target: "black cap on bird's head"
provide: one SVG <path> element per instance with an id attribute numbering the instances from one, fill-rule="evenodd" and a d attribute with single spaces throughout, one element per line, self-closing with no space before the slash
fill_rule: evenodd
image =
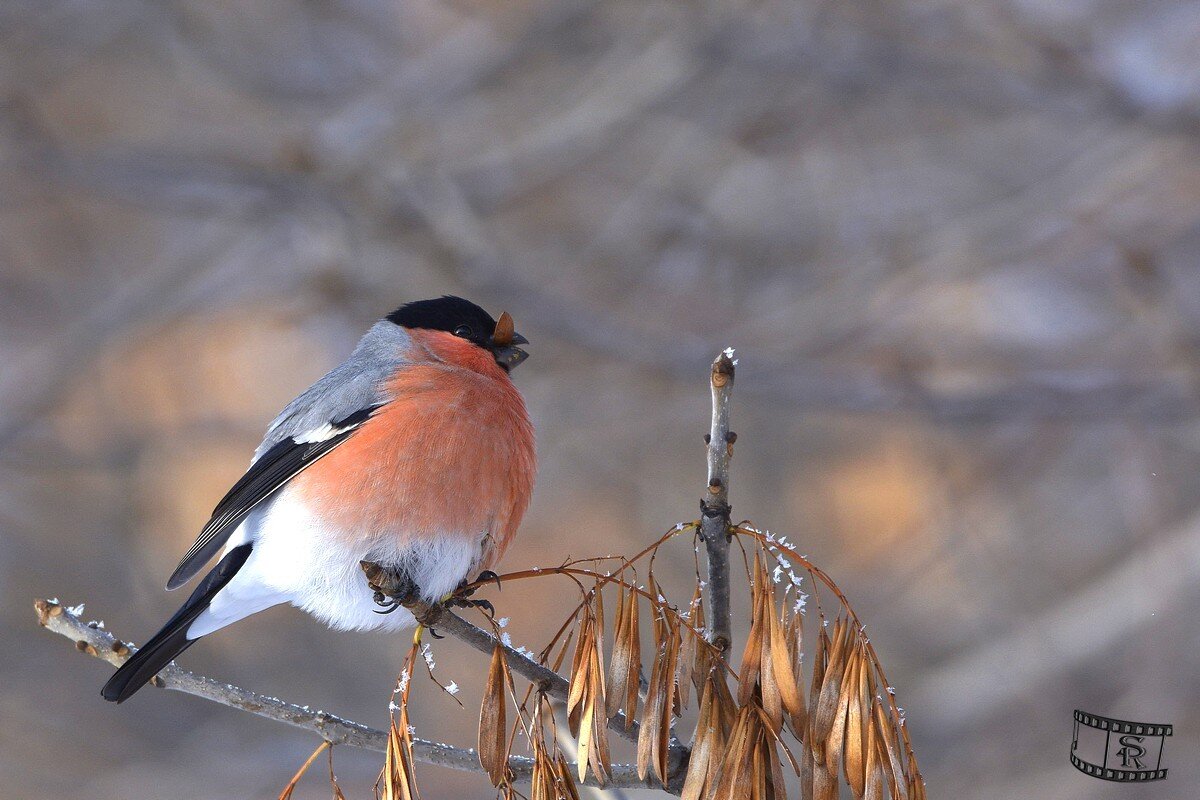
<path id="1" fill-rule="evenodd" d="M 410 302 L 388 315 L 387 320 L 404 328 L 444 331 L 467 340 L 492 353 L 497 363 L 507 371 L 518 365 L 528 357 L 528 353 L 515 345 L 528 343 L 527 339 L 514 331 L 512 316 L 503 311 L 498 321 L 477 305 L 459 297 L 446 295 L 435 299 Z"/>

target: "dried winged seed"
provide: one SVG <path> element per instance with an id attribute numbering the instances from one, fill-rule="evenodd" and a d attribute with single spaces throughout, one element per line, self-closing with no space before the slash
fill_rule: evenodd
<path id="1" fill-rule="evenodd" d="M 863 769 L 869 789 L 870 777 L 876 769 L 880 768 L 881 746 L 876 737 L 876 720 L 874 712 L 877 701 L 873 695 L 867 695 L 868 703 L 865 715 L 864 739 L 865 757 Z"/>
<path id="2" fill-rule="evenodd" d="M 481 765 L 487 773 L 493 785 L 498 786 L 503 781 L 507 765 L 506 735 L 507 731 L 505 700 L 505 671 L 504 651 L 499 644 L 494 648 L 484 692 L 480 715 L 478 748 Z"/>
<path id="3" fill-rule="evenodd" d="M 710 679 L 703 688 L 700 698 L 700 707 L 686 775 L 681 795 L 681 800 L 700 800 L 706 784 L 706 778 L 709 773 L 709 762 L 715 751 L 714 745 L 718 734 L 718 726 L 713 723 L 714 705 L 713 691 Z"/>
<path id="4" fill-rule="evenodd" d="M 813 773 L 813 800 L 837 800 L 839 792 L 838 787 L 837 774 L 835 770 L 828 770 L 823 764 L 819 763 L 814 764 Z"/>
<path id="5" fill-rule="evenodd" d="M 856 661 L 852 658 L 848 658 L 845 664 L 846 672 L 843 677 L 842 687 L 838 697 L 838 704 L 835 712 L 833 725 L 825 742 L 825 764 L 831 770 L 836 772 L 844 750 L 845 736 L 850 694 L 857 689 L 857 677 L 853 672 Z"/>
<path id="6" fill-rule="evenodd" d="M 571 672 L 569 679 L 569 691 L 567 701 L 567 709 L 570 714 L 582 701 L 586 687 L 586 681 L 590 664 L 590 653 L 596 642 L 592 634 L 592 620 L 588 614 L 581 624 L 580 635 L 573 660 Z M 578 731 L 573 731 L 576 736 Z"/>
<path id="7" fill-rule="evenodd" d="M 868 773 L 868 774 L 863 796 L 864 800 L 886 800 L 885 794 L 887 783 L 882 769 L 879 765 Z"/>
<path id="8" fill-rule="evenodd" d="M 760 734 L 754 743 L 751 758 L 751 800 L 768 800 L 768 776 L 769 770 L 766 762 L 764 741 Z"/>
<path id="9" fill-rule="evenodd" d="M 656 773 L 665 788 L 669 778 L 669 738 L 675 686 L 674 677 L 677 664 L 679 645 L 679 632 L 672 622 L 667 622 L 670 632 L 666 640 L 666 651 L 661 663 L 660 685 L 664 695 L 661 712 L 655 720 L 656 732 L 653 759 Z"/>
<path id="10" fill-rule="evenodd" d="M 798 672 L 793 666 L 796 662 L 781 620 L 771 612 L 769 626 L 769 635 L 771 659 L 770 663 L 784 708 L 790 716 L 795 717 L 802 713 L 804 707 L 803 693 L 798 682 Z"/>
<path id="11" fill-rule="evenodd" d="M 690 703 L 691 693 L 694 677 L 692 672 L 698 645 L 695 635 L 689 630 L 681 630 L 681 642 L 678 667 L 676 677 L 677 685 L 677 704 L 681 709 L 687 708 Z M 697 585 L 693 599 L 689 608 L 697 609 L 700 596 L 700 589 Z"/>
<path id="12" fill-rule="evenodd" d="M 661 657 L 658 657 L 652 667 L 647 695 L 643 709 L 637 745 L 637 764 L 639 778 L 644 780 L 653 757 L 653 752 L 656 740 L 655 720 L 661 718 L 665 708 L 665 691 L 661 677 Z"/>
<path id="13" fill-rule="evenodd" d="M 600 651 L 593 652 L 593 683 L 589 705 L 593 706 L 592 724 L 594 729 L 592 737 L 594 745 L 590 755 L 593 771 L 601 785 L 606 784 L 611 771 L 611 761 L 608 744 L 606 719 L 604 713 L 603 677 L 601 672 Z"/>
<path id="14" fill-rule="evenodd" d="M 564 800 L 579 800 L 579 795 L 568 764 L 562 754 L 558 753 L 556 762 L 558 779 L 557 784 L 558 792 L 556 796 Z"/>
<path id="15" fill-rule="evenodd" d="M 773 666 L 773 659 L 769 647 L 769 638 L 764 637 L 763 642 L 762 668 L 760 675 L 761 702 L 769 722 L 770 729 L 777 733 L 781 730 L 783 721 L 783 707 L 781 699 L 781 690 L 777 683 Z"/>
<path id="16" fill-rule="evenodd" d="M 598 686 L 597 695 L 603 703 L 605 682 L 603 673 L 604 659 L 604 614 L 602 594 L 597 588 L 594 595 L 594 607 L 595 611 L 593 628 L 594 640 L 594 650 L 592 654 L 592 668 L 595 672 L 595 676 Z"/>
<path id="17" fill-rule="evenodd" d="M 627 683 L 625 702 L 626 731 L 630 729 L 636 712 L 639 695 L 640 681 L 642 666 L 640 645 L 639 598 L 636 592 L 631 592 L 629 614 L 626 622 L 627 626 L 630 677 Z"/>
<path id="18" fill-rule="evenodd" d="M 815 714 L 820 692 L 823 685 L 825 666 L 828 659 L 829 640 L 825 628 L 821 625 L 818 637 L 817 648 L 813 662 L 812 675 L 809 698 L 813 713 Z"/>
<path id="19" fill-rule="evenodd" d="M 615 621 L 613 635 L 614 639 L 612 657 L 610 665 L 606 695 L 606 718 L 616 717 L 627 694 L 627 682 L 630 678 L 629 643 L 625 628 L 628 615 L 628 598 L 623 585 L 619 587 L 617 617 Z"/>
<path id="20" fill-rule="evenodd" d="M 702 688 L 707 678 L 713 658 L 711 650 L 705 646 L 701 646 L 698 641 L 695 648 L 692 668 L 692 683 L 698 691 Z M 692 622 L 696 630 L 704 630 L 706 625 L 703 601 L 694 604 L 694 610 Z M 696 591 L 700 592 L 699 585 Z"/>
<path id="21" fill-rule="evenodd" d="M 751 732 L 752 720 L 756 716 L 751 706 L 744 706 L 740 710 L 726 747 L 715 792 L 709 796 L 721 799 L 737 797 L 744 797 L 746 794 L 737 794 L 739 787 L 744 787 L 747 782 L 745 777 L 747 752 L 751 743 Z"/>
<path id="22" fill-rule="evenodd" d="M 583 704 L 582 719 L 579 726 L 577 761 L 578 776 L 581 783 L 586 777 L 587 767 L 591 753 L 590 752 L 591 740 L 594 728 L 593 721 L 595 704 L 589 700 Z"/>
<path id="23" fill-rule="evenodd" d="M 533 768 L 532 766 L 530 800 L 556 800 L 553 791 L 554 782 L 553 763 L 549 762 L 543 746 L 539 743 L 539 739 L 534 739 Z"/>
<path id="24" fill-rule="evenodd" d="M 777 751 L 778 743 L 770 739 L 765 745 L 770 773 L 770 779 L 772 791 L 771 796 L 772 800 L 786 800 L 786 786 L 782 768 L 782 764 Z"/>
<path id="25" fill-rule="evenodd" d="M 887 715 L 882 704 L 878 703 L 874 705 L 873 715 L 876 721 L 874 726 L 876 741 L 886 759 L 881 760 L 891 788 L 893 797 L 902 797 L 905 786 L 905 774 L 900 763 L 893 733 L 893 727 L 890 719 Z"/>
<path id="26" fill-rule="evenodd" d="M 816 762 L 816 757 L 810 748 L 805 746 L 801 755 L 800 788 L 801 786 L 801 800 L 813 800 L 814 765 Z"/>
<path id="27" fill-rule="evenodd" d="M 739 673 L 738 705 L 743 706 L 750 702 L 758 679 L 762 661 L 762 651 L 764 635 L 764 621 L 761 614 L 764 593 L 770 593 L 769 582 L 757 551 L 756 550 L 754 565 L 754 584 L 752 592 L 752 618 L 751 627 L 744 649 Z"/>
<path id="28" fill-rule="evenodd" d="M 856 648 L 853 655 L 854 679 L 848 682 L 850 688 L 846 724 L 846 740 L 843 764 L 845 777 L 856 797 L 862 797 L 867 779 L 864 749 L 864 733 L 862 699 L 867 687 L 867 665 L 862 648 Z"/>
<path id="29" fill-rule="evenodd" d="M 826 741 L 832 728 L 839 703 L 844 675 L 844 654 L 845 646 L 842 621 L 839 619 L 836 624 L 828 651 L 828 660 L 825 667 L 823 681 L 812 717 L 810 733 L 815 741 L 820 742 Z"/>

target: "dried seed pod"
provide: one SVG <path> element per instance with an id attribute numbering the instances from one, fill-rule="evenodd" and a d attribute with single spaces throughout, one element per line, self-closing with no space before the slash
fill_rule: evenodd
<path id="1" fill-rule="evenodd" d="M 480 762 L 494 786 L 499 786 L 504 779 L 507 767 L 507 729 L 505 699 L 506 668 L 503 648 L 498 643 L 494 649 L 485 686 L 480 714 L 478 752 Z"/>
<path id="2" fill-rule="evenodd" d="M 713 770 L 712 762 L 719 758 L 720 750 L 717 745 L 717 740 L 722 736 L 720 726 L 713 720 L 716 713 L 711 674 L 701 692 L 697 724 L 693 738 L 687 773 L 681 795 L 681 800 L 699 800 L 703 797 Z"/>
<path id="3" fill-rule="evenodd" d="M 739 678 L 738 702 L 739 706 L 746 706 L 752 699 L 762 663 L 762 651 L 764 636 L 764 622 L 761 612 L 764 594 L 770 594 L 769 579 L 764 568 L 758 551 L 756 550 L 753 571 L 753 586 L 751 607 L 753 612 L 750 632 L 748 634 L 738 674 Z"/>
<path id="4" fill-rule="evenodd" d="M 854 672 L 856 665 L 856 660 L 851 653 L 844 660 L 844 671 L 837 700 L 833 723 L 825 742 L 825 763 L 830 770 L 836 773 L 844 749 L 846 725 L 850 694 L 857 686 L 857 676 Z"/>
<path id="5" fill-rule="evenodd" d="M 790 663 L 793 670 L 793 678 L 795 690 L 795 708 L 788 708 L 785 694 L 785 707 L 790 715 L 788 721 L 794 735 L 802 741 L 807 738 L 808 708 L 803 683 L 802 641 L 803 629 L 803 619 L 798 613 L 789 618 L 786 630 L 787 648 Z"/>
<path id="6" fill-rule="evenodd" d="M 558 752 L 556 766 L 557 780 L 556 785 L 558 792 L 554 796 L 555 800 L 580 800 L 576 785 L 572 776 L 569 765 L 562 754 Z"/>
<path id="7" fill-rule="evenodd" d="M 863 696 L 867 688 L 866 672 L 868 668 L 863 651 L 860 647 L 855 649 L 854 660 L 854 679 L 847 682 L 849 686 L 845 738 L 845 750 L 843 762 L 844 776 L 856 797 L 862 797 L 867 779 L 864 735 L 863 714 Z"/>
<path id="8" fill-rule="evenodd" d="M 810 734 L 815 742 L 823 743 L 827 740 L 835 722 L 835 717 L 841 697 L 841 691 L 845 668 L 845 627 L 840 617 L 835 623 L 828 651 L 828 659 L 825 667 L 823 681 L 812 717 Z"/>

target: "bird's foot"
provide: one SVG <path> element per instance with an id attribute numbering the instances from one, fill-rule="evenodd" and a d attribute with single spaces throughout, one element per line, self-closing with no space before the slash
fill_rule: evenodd
<path id="1" fill-rule="evenodd" d="M 410 576 L 405 572 L 387 568 L 373 562 L 361 561 L 360 565 L 367 579 L 368 586 L 373 592 L 373 601 L 382 609 L 374 613 L 383 614 L 391 613 L 401 606 L 417 598 L 419 594 L 418 588 Z"/>
<path id="2" fill-rule="evenodd" d="M 478 583 L 484 581 L 494 581 L 499 589 L 501 584 L 499 576 L 491 570 L 484 570 L 476 577 L 475 581 L 469 582 L 465 579 L 460 583 L 459 587 L 446 603 L 447 607 L 479 608 L 485 611 L 489 616 L 494 618 L 495 609 L 491 602 L 486 600 L 474 600 L 470 599 L 480 587 L 474 586 L 468 588 L 469 583 Z"/>

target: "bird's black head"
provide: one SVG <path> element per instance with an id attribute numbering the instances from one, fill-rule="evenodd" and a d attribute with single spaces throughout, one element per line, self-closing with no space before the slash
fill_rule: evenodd
<path id="1" fill-rule="evenodd" d="M 459 297 L 447 295 L 434 299 L 410 302 L 388 315 L 386 319 L 395 324 L 406 328 L 449 332 L 491 352 L 499 365 L 509 371 L 528 357 L 527 353 L 514 345 L 529 343 L 527 339 L 514 331 L 511 317 L 505 312 L 498 321 L 477 305 Z"/>

